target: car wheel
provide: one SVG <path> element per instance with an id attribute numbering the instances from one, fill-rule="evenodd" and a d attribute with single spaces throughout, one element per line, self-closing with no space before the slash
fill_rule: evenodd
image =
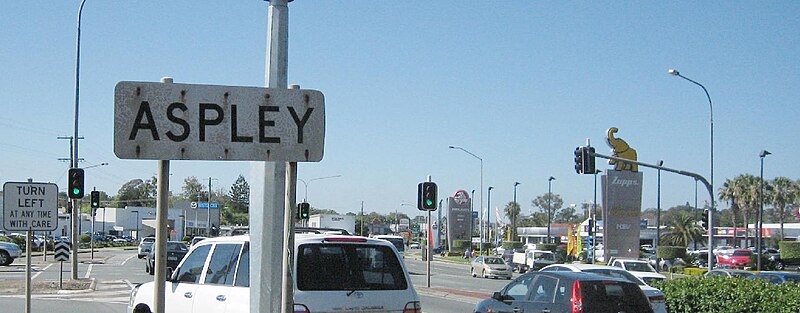
<path id="1" fill-rule="evenodd" d="M 477 277 L 477 274 L 474 270 L 474 268 L 471 268 L 470 273 L 471 271 L 471 276 L 473 277 Z"/>
<path id="2" fill-rule="evenodd" d="M 775 262 L 774 266 L 776 270 L 781 271 L 785 269 L 785 266 L 783 262 L 779 261 L 778 261 L 776 262 Z"/>
<path id="3" fill-rule="evenodd" d="M 14 259 L 11 259 L 9 254 L 5 251 L 0 251 L 0 266 L 5 266 L 10 264 L 13 260 Z"/>
<path id="4" fill-rule="evenodd" d="M 143 304 L 139 304 L 134 308 L 133 313 L 151 313 L 151 311 L 148 306 Z"/>

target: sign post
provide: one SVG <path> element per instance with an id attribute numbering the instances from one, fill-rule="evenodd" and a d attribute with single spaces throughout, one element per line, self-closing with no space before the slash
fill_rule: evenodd
<path id="1" fill-rule="evenodd" d="M 26 302 L 25 313 L 31 312 L 31 238 L 33 231 L 52 231 L 56 229 L 58 220 L 57 205 L 58 188 L 56 184 L 48 183 L 34 183 L 30 178 L 28 182 L 6 182 L 3 186 L 4 199 L 3 204 L 3 226 L 6 230 L 15 231 L 26 231 L 26 279 L 25 284 Z"/>
<path id="2" fill-rule="evenodd" d="M 64 241 L 59 241 L 54 246 L 54 260 L 58 261 L 60 262 L 59 285 L 59 289 L 63 289 L 63 262 L 69 261 L 69 257 L 71 248 L 71 243 Z"/>

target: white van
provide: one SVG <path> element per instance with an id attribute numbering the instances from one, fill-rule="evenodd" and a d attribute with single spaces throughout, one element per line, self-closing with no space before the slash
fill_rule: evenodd
<path id="1" fill-rule="evenodd" d="M 326 234 L 295 234 L 294 304 L 294 312 L 361 312 L 368 308 L 370 312 L 404 312 L 421 313 L 420 301 L 405 266 L 390 242 L 363 237 Z M 198 242 L 176 268 L 165 289 L 166 312 L 182 312 L 249 313 L 249 297 L 250 261 L 249 236 L 240 236 L 211 238 Z M 151 281 L 137 286 L 132 290 L 127 313 L 152 313 L 154 298 L 154 286 Z"/>

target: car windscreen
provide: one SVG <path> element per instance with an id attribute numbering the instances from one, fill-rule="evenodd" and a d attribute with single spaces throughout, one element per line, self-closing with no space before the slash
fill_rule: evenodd
<path id="1" fill-rule="evenodd" d="M 594 280 L 590 281 L 581 281 L 580 286 L 584 312 L 605 313 L 632 312 L 652 312 L 649 301 L 638 286 L 632 283 L 616 281 L 605 281 Z"/>
<path id="2" fill-rule="evenodd" d="M 167 251 L 184 252 L 188 251 L 188 247 L 184 244 L 179 242 L 167 242 Z"/>
<path id="3" fill-rule="evenodd" d="M 735 256 L 750 256 L 752 253 L 750 251 L 746 250 L 735 250 L 732 255 Z"/>
<path id="4" fill-rule="evenodd" d="M 299 246 L 297 252 L 297 288 L 304 291 L 319 290 L 331 291 L 336 290 L 348 291 L 359 290 L 406 290 L 408 286 L 403 268 L 395 252 L 389 246 L 361 244 L 305 244 Z"/>
<path id="5" fill-rule="evenodd" d="M 637 284 L 638 285 L 645 285 L 641 280 L 637 278 L 632 274 L 624 270 L 598 269 L 585 269 L 584 272 L 588 272 L 616 278 L 621 278 Z"/>
<path id="6" fill-rule="evenodd" d="M 534 254 L 534 258 L 538 260 L 545 260 L 554 261 L 555 259 L 555 255 L 551 253 L 539 252 L 535 252 Z"/>
<path id="7" fill-rule="evenodd" d="M 378 238 L 380 239 L 388 241 L 392 243 L 398 251 L 403 252 L 404 250 L 404 240 L 401 238 Z"/>
<path id="8" fill-rule="evenodd" d="M 488 264 L 502 265 L 505 264 L 505 263 L 502 258 L 496 257 L 488 257 L 486 258 L 485 259 L 485 263 Z"/>
<path id="9" fill-rule="evenodd" d="M 654 268 L 648 264 L 647 263 L 639 262 L 625 262 L 625 267 L 628 271 L 647 272 L 656 272 Z"/>

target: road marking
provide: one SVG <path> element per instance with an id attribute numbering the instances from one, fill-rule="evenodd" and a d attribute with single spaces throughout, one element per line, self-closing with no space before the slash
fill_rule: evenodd
<path id="1" fill-rule="evenodd" d="M 134 286 L 129 280 L 125 279 L 122 281 L 125 282 L 128 286 L 128 287 L 131 291 L 134 287 Z"/>
<path id="2" fill-rule="evenodd" d="M 138 255 L 133 255 L 129 257 L 123 261 L 120 265 L 124 265 L 123 266 L 131 259 L 135 256 L 136 256 Z"/>
<path id="3" fill-rule="evenodd" d="M 84 277 L 85 278 L 90 278 L 90 275 L 94 264 L 89 264 L 88 270 L 87 271 Z"/>
<path id="4" fill-rule="evenodd" d="M 31 279 L 35 279 L 41 274 L 48 269 L 54 264 L 52 263 L 51 263 L 31 277 Z"/>

